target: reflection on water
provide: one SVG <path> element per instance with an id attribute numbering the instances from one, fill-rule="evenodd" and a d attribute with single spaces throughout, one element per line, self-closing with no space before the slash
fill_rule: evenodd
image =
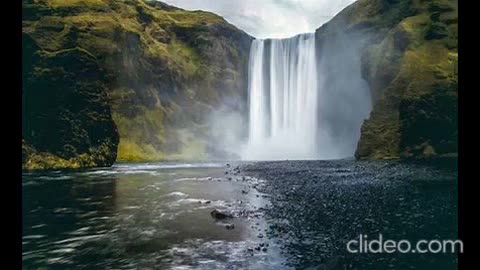
<path id="1" fill-rule="evenodd" d="M 234 269 L 239 268 L 262 269 L 278 267 L 282 262 L 275 244 L 264 241 L 257 236 L 265 230 L 265 223 L 258 209 L 268 202 L 251 186 L 261 184 L 258 180 L 226 175 L 223 164 L 208 163 L 200 164 L 152 163 L 148 164 L 118 164 L 111 168 L 73 172 L 24 173 L 23 180 L 23 258 L 24 269 L 80 269 L 87 268 L 130 269 L 134 268 L 149 269 Z M 235 218 L 217 222 L 209 213 L 214 209 L 230 212 Z M 260 244 L 269 246 L 268 251 L 251 251 Z M 225 229 L 226 224 L 234 224 L 234 230 Z"/>

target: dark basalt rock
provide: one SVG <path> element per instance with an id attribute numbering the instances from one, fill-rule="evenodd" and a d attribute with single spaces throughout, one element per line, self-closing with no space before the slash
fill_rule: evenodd
<path id="1" fill-rule="evenodd" d="M 448 36 L 448 32 L 447 27 L 445 24 L 437 22 L 432 22 L 429 26 L 426 33 L 425 37 L 427 40 L 440 39 L 441 39 Z"/>
<path id="2" fill-rule="evenodd" d="M 234 218 L 232 217 L 234 216 L 228 213 L 222 212 L 216 209 L 212 211 L 211 210 L 210 214 L 213 218 L 218 219 Z"/>
<path id="3" fill-rule="evenodd" d="M 368 232 L 369 240 L 377 239 L 379 233 L 392 239 L 449 239 L 458 235 L 458 229 L 455 222 L 457 215 L 457 186 L 458 172 L 456 167 L 448 168 L 443 164 L 422 164 L 393 161 L 370 161 L 338 160 L 336 161 L 278 161 L 247 164 L 242 167 L 242 171 L 247 175 L 266 180 L 264 185 L 260 186 L 258 191 L 270 195 L 270 205 L 262 211 L 268 225 L 264 233 L 275 247 L 281 249 L 285 259 L 292 269 L 343 269 L 424 269 L 426 264 L 428 269 L 457 269 L 457 254 L 445 254 L 440 258 L 434 254 L 422 256 L 392 256 L 392 254 L 350 254 L 346 248 L 346 243 L 352 239 L 358 239 L 359 235 Z M 267 242 L 257 238 L 259 243 Z M 251 246 L 262 248 L 259 244 Z"/>
<path id="4" fill-rule="evenodd" d="M 115 124 L 112 118 L 106 88 L 107 79 L 104 71 L 98 63 L 96 58 L 81 48 L 73 48 L 53 53 L 43 52 L 29 34 L 22 34 L 23 73 L 22 106 L 23 110 L 22 129 L 24 144 L 29 146 L 30 151 L 23 151 L 23 169 L 45 169 L 50 168 L 110 166 L 115 162 L 119 135 Z"/>

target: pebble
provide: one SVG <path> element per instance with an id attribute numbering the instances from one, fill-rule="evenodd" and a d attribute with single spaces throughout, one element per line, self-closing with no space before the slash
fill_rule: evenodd
<path id="1" fill-rule="evenodd" d="M 241 168 L 243 173 L 254 171 L 255 176 L 268 180 L 259 184 L 252 182 L 248 183 L 251 188 L 256 188 L 261 196 L 269 198 L 269 205 L 261 213 L 272 219 L 267 226 L 272 231 L 267 231 L 265 237 L 256 228 L 258 240 L 255 250 L 264 250 L 268 248 L 267 240 L 271 235 L 281 238 L 272 242 L 272 246 L 278 247 L 291 261 L 298 261 L 299 265 L 294 265 L 294 269 L 303 269 L 311 265 L 324 265 L 330 258 L 323 250 L 340 248 L 344 250 L 344 245 L 335 243 L 340 238 L 350 239 L 349 233 L 367 231 L 373 235 L 381 232 L 375 227 L 388 224 L 387 231 L 400 238 L 406 233 L 431 233 L 427 230 L 438 230 L 429 223 L 423 227 L 422 222 L 428 221 L 433 214 L 445 218 L 449 217 L 452 199 L 447 188 L 430 190 L 428 186 L 421 188 L 411 184 L 412 177 L 435 179 L 436 175 L 411 167 L 410 173 L 408 165 L 396 165 L 399 169 L 394 171 L 389 167 L 379 167 L 379 162 L 363 163 L 344 161 L 332 161 L 286 162 L 282 161 L 249 165 Z M 364 269 L 370 269 L 369 264 L 374 265 L 380 259 L 366 256 L 353 260 L 356 265 L 365 265 Z M 396 269 L 404 269 L 395 261 L 389 259 L 382 263 L 380 269 L 388 269 L 389 264 Z M 429 200 L 438 194 L 442 202 L 427 208 Z M 445 178 L 456 180 L 456 173 L 447 174 L 442 171 L 440 175 Z M 439 235 L 430 238 L 440 239 L 443 235 L 439 229 Z M 418 189 L 422 189 L 415 196 L 411 195 Z M 314 237 L 306 242 L 303 237 Z M 324 224 L 325 220 L 329 220 L 329 224 Z M 260 225 L 253 220 L 252 224 Z M 250 213 L 253 218 L 256 213 Z M 287 235 L 288 230 L 293 233 Z"/>

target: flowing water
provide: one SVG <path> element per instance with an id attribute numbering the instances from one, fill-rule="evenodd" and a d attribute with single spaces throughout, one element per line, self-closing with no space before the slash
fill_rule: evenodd
<path id="1" fill-rule="evenodd" d="M 250 109 L 249 126 L 249 140 L 247 148 L 242 157 L 247 160 L 280 159 L 309 159 L 317 157 L 317 115 L 318 111 L 317 100 L 317 77 L 315 47 L 315 34 L 304 34 L 288 39 L 254 40 L 252 44 L 250 55 L 249 80 Z"/>
<path id="2" fill-rule="evenodd" d="M 456 239 L 457 229 L 456 173 L 419 166 L 390 162 L 358 162 L 346 160 L 325 161 L 242 162 L 228 166 L 224 163 L 145 163 L 117 164 L 110 168 L 68 172 L 62 171 L 23 173 L 23 232 L 22 247 L 23 269 L 449 269 L 456 269 L 456 254 L 347 254 L 345 242 L 363 233 L 373 237 L 379 233 L 390 239 Z M 217 220 L 210 213 L 215 209 L 231 214 L 233 218 Z M 226 225 L 234 225 L 234 229 L 227 229 Z"/>
<path id="3" fill-rule="evenodd" d="M 249 63 L 249 130 L 248 139 L 241 153 L 242 160 L 320 160 L 352 157 L 357 146 L 363 121 L 368 118 L 371 108 L 371 97 L 367 82 L 362 78 L 361 65 L 361 49 L 350 45 L 352 41 L 340 34 L 333 40 L 325 40 L 318 42 L 315 33 L 307 33 L 284 39 L 257 39 L 252 42 Z"/>
<path id="4" fill-rule="evenodd" d="M 225 173 L 225 164 L 208 163 L 194 164 L 153 163 L 149 164 L 118 164 L 110 168 L 73 172 L 25 173 L 23 177 L 23 269 L 221 269 L 240 268 L 259 269 L 274 268 L 281 263 L 274 245 L 270 245 L 267 252 L 254 250 L 260 243 L 267 244 L 258 237 L 265 225 L 257 209 L 266 203 L 263 197 L 250 186 L 262 184 L 256 180 Z M 233 214 L 234 219 L 216 220 L 209 214 L 214 208 Z M 226 224 L 234 224 L 234 230 L 226 229 Z"/>

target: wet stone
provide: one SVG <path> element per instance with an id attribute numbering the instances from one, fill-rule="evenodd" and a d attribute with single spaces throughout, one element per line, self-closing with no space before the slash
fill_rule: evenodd
<path id="1" fill-rule="evenodd" d="M 232 218 L 234 217 L 230 214 L 221 212 L 221 211 L 214 209 L 216 210 L 211 211 L 210 213 L 213 218 L 218 219 Z"/>

